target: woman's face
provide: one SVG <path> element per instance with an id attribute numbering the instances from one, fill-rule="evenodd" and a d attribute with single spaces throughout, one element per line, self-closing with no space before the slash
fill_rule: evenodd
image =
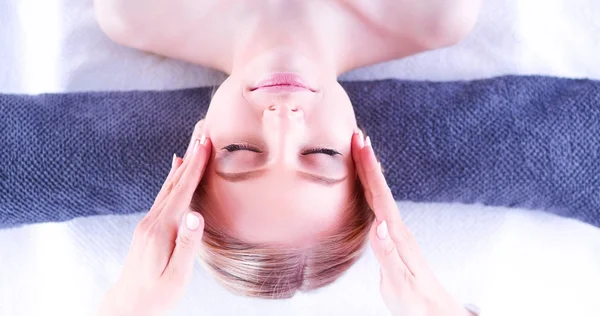
<path id="1" fill-rule="evenodd" d="M 347 209 L 354 189 L 355 177 L 350 146 L 352 134 L 357 128 L 353 110 L 348 96 L 336 80 L 319 80 L 316 72 L 306 71 L 299 77 L 278 73 L 277 69 L 261 71 L 260 60 L 248 66 L 242 74 L 230 76 L 219 88 L 213 98 L 204 123 L 205 129 L 214 146 L 213 155 L 205 176 L 206 190 L 205 204 L 210 214 L 233 235 L 246 242 L 257 243 L 303 244 L 313 242 L 336 227 L 336 222 Z"/>

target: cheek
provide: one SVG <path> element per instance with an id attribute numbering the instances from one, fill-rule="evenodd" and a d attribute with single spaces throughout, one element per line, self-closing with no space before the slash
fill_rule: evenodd
<path id="1" fill-rule="evenodd" d="M 331 92 L 325 98 L 324 102 L 327 102 L 330 113 L 327 113 L 336 119 L 338 127 L 344 127 L 354 129 L 356 126 L 356 120 L 353 107 L 351 102 L 347 94 L 343 88 L 336 82 L 334 86 L 331 88 Z"/>
<path id="2" fill-rule="evenodd" d="M 240 126 L 247 127 L 250 122 L 249 118 L 253 117 L 251 108 L 244 98 L 239 88 L 234 87 L 232 82 L 224 82 L 215 94 L 209 106 L 205 120 L 205 125 L 213 140 L 224 137 L 230 137 L 230 134 L 240 130 Z"/>
<path id="3" fill-rule="evenodd" d="M 228 115 L 228 113 L 233 112 L 231 108 L 235 103 L 233 90 L 231 86 L 226 81 L 219 87 L 213 96 L 210 103 L 206 116 L 206 123 L 209 125 L 219 125 L 214 122 L 218 122 Z"/>
<path id="4" fill-rule="evenodd" d="M 352 135 L 357 128 L 357 124 L 352 106 L 346 98 L 340 96 L 336 98 L 329 98 L 325 101 L 328 105 L 319 116 L 319 129 L 323 135 L 330 135 L 332 141 L 334 141 L 339 144 L 350 145 Z"/>

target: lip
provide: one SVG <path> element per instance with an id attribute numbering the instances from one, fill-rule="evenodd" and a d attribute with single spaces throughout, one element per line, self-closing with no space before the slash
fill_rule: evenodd
<path id="1" fill-rule="evenodd" d="M 249 91 L 254 91 L 259 90 L 269 92 L 301 92 L 303 91 L 316 92 L 316 90 L 310 87 L 304 78 L 296 74 L 292 73 L 275 73 L 264 79 L 256 83 Z"/>

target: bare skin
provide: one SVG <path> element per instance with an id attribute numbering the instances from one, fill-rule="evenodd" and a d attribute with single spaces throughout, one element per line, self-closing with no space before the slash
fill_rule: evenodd
<path id="1" fill-rule="evenodd" d="M 404 252 L 405 243 L 398 236 L 408 234 L 399 217 L 385 215 L 383 209 L 398 213 L 392 197 L 385 194 L 385 181 L 376 168 L 374 154 L 368 148 L 370 165 L 361 171 L 360 159 L 354 159 L 356 148 L 368 147 L 357 141 L 358 128 L 351 102 L 336 78 L 341 74 L 356 68 L 395 59 L 454 44 L 468 34 L 476 20 L 481 0 L 347 0 L 222 0 L 128 0 L 95 0 L 98 20 L 105 33 L 116 42 L 134 48 L 215 68 L 230 75 L 215 93 L 203 123 L 198 125 L 191 140 L 210 138 L 212 153 L 202 177 L 209 190 L 205 202 L 212 217 L 217 218 L 223 229 L 245 242 L 309 247 L 334 231 L 355 190 L 355 174 L 359 173 L 364 186 L 372 186 L 365 173 L 377 181 L 377 192 L 365 191 L 379 224 L 388 223 L 391 238 L 371 238 L 383 271 L 395 271 L 400 273 L 382 273 L 382 295 L 392 312 L 407 315 L 467 315 L 466 311 L 445 291 L 427 267 L 419 252 Z M 275 86 L 260 86 L 261 82 L 276 77 L 280 82 Z M 302 87 L 291 85 L 290 80 L 301 79 Z M 150 295 L 143 300 L 160 302 L 159 298 Z M 173 292 L 184 285 L 171 283 Z M 185 213 L 184 209 L 170 211 L 176 214 Z M 116 289 L 133 287 L 116 284 Z M 176 301 L 175 297 L 164 306 L 170 306 Z M 401 284 L 410 279 L 409 288 Z M 108 298 L 106 306 L 116 304 Z M 138 280 L 124 275 L 124 280 Z"/>
<path id="2" fill-rule="evenodd" d="M 147 1 L 95 0 L 100 25 L 115 42 L 142 50 L 211 67 L 230 74 L 239 58 L 239 50 L 259 50 L 271 46 L 289 45 L 316 54 L 324 53 L 337 75 L 359 67 L 401 58 L 427 50 L 435 49 L 454 44 L 466 36 L 475 23 L 480 4 L 480 0 L 428 0 L 424 1 L 412 0 L 391 1 L 387 0 L 331 0 L 285 1 L 205 0 L 201 1 L 185 0 L 168 1 L 164 0 L 151 0 Z"/>
<path id="3" fill-rule="evenodd" d="M 204 132 L 211 138 L 216 149 L 206 174 L 211 190 L 208 200 L 209 206 L 231 232 L 247 242 L 309 244 L 334 228 L 354 188 L 350 141 L 352 133 L 358 129 L 352 105 L 337 80 L 339 74 L 358 67 L 404 57 L 412 54 L 453 44 L 466 35 L 475 23 L 480 0 L 405 0 L 399 1 L 335 0 L 202 0 L 128 0 L 95 0 L 99 24 L 109 37 L 120 44 L 218 69 L 230 75 L 215 93 L 204 121 Z M 293 73 L 303 78 L 312 90 L 289 93 L 255 90 L 255 83 L 275 73 Z M 330 178 L 346 178 L 338 186 L 317 185 L 293 175 L 299 172 Z M 243 181 L 225 181 L 219 174 L 258 171 L 264 171 L 257 177 Z M 322 155 L 305 155 L 306 149 L 318 147 L 332 149 L 340 154 L 333 158 Z M 229 152 L 232 144 L 243 144 L 254 149 Z M 265 192 L 273 192 L 272 199 L 262 198 Z"/>

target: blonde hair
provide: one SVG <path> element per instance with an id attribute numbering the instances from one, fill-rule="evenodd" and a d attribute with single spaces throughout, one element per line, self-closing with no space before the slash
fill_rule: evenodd
<path id="1" fill-rule="evenodd" d="M 203 239 L 203 249 L 199 255 L 201 263 L 225 288 L 234 293 L 252 297 L 278 299 L 292 297 L 296 291 L 310 291 L 330 284 L 346 271 L 361 255 L 374 216 L 367 203 L 360 182 L 357 178 L 354 194 L 339 226 L 324 240 L 305 248 L 297 248 L 266 244 L 252 244 L 244 242 L 226 232 L 216 224 L 212 216 L 206 212 L 201 203 L 206 193 L 202 184 L 197 188 L 191 205 L 193 210 L 202 214 L 206 220 Z"/>

